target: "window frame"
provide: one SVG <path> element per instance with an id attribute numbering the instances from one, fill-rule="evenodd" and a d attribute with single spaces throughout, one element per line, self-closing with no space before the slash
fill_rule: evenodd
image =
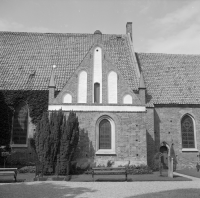
<path id="1" fill-rule="evenodd" d="M 193 117 L 194 116 L 192 116 L 189 114 L 185 114 L 181 117 L 180 124 L 181 138 L 181 142 L 182 152 L 193 151 L 198 151 L 197 148 L 197 140 L 196 137 L 197 139 L 196 134 L 196 126 L 195 121 Z M 182 121 L 185 116 L 189 116 L 192 120 L 193 124 L 193 128 L 194 140 L 194 148 L 185 148 L 183 147 L 182 138 Z"/>
<path id="2" fill-rule="evenodd" d="M 107 155 L 114 155 L 116 154 L 115 147 L 115 125 L 114 120 L 110 117 L 106 115 L 105 115 L 103 116 L 102 116 L 97 120 L 96 125 L 96 152 L 97 156 L 98 154 Z M 99 146 L 99 125 L 102 120 L 104 120 L 104 119 L 108 120 L 110 122 L 111 128 L 111 149 L 100 149 Z"/>
<path id="3" fill-rule="evenodd" d="M 28 147 L 28 142 L 29 126 L 29 109 L 27 103 L 25 101 L 22 101 L 18 102 L 14 109 L 13 115 L 12 118 L 12 126 L 10 145 L 12 147 Z M 27 109 L 27 124 L 26 139 L 26 143 L 24 144 L 17 144 L 13 143 L 13 138 L 14 128 L 14 124 L 15 112 L 17 108 L 21 103 L 24 103 L 24 107 L 25 105 Z"/>

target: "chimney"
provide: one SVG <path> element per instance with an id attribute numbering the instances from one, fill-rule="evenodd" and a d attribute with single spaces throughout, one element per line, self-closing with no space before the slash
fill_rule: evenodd
<path id="1" fill-rule="evenodd" d="M 127 22 L 126 27 L 126 34 L 130 34 L 131 40 L 132 42 L 132 22 Z"/>

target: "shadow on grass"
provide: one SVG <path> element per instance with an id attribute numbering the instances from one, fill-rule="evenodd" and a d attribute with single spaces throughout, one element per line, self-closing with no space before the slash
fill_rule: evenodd
<path id="1" fill-rule="evenodd" d="M 14 185 L 8 184 L 0 184 L 0 187 L 1 197 L 11 198 L 15 197 L 26 198 L 42 198 L 46 197 L 51 198 L 62 198 L 64 197 L 73 198 L 84 193 L 92 193 L 96 191 L 89 188 L 77 187 L 68 187 L 67 182 L 62 184 L 48 183 L 34 182 L 30 182 L 32 183 L 23 183 Z M 83 197 L 87 197 L 87 194 L 86 196 Z"/>
<path id="2" fill-rule="evenodd" d="M 195 198 L 199 198 L 200 196 L 200 189 L 195 189 L 190 188 L 186 189 L 183 189 L 171 190 L 159 192 L 153 193 L 149 193 L 141 195 L 131 196 L 125 198 L 161 198 L 159 197 L 166 198 L 171 198 L 175 197 L 180 198 L 186 198 L 190 197 Z"/>

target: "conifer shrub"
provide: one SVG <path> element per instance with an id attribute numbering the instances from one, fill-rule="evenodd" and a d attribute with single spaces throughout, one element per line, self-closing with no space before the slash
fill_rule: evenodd
<path id="1" fill-rule="evenodd" d="M 41 120 L 38 124 L 36 131 L 35 140 L 36 146 L 36 150 L 38 157 L 38 159 L 42 166 L 42 172 L 46 174 L 52 174 L 57 173 L 55 174 L 69 175 L 70 169 L 70 164 L 73 158 L 79 139 L 79 125 L 78 118 L 75 112 L 72 111 L 71 110 L 67 119 L 62 110 L 58 111 L 54 111 L 50 113 L 44 113 Z"/>

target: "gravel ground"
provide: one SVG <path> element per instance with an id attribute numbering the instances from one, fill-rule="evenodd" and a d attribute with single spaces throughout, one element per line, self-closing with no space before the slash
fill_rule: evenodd
<path id="1" fill-rule="evenodd" d="M 191 189 L 196 190 L 199 198 L 200 192 L 200 179 L 197 178 L 192 181 L 178 181 L 170 182 L 172 181 L 146 182 L 73 182 L 57 181 L 35 182 L 11 183 L 10 184 L 2 183 L 0 185 L 0 198 L 61 198 L 65 197 L 70 198 L 129 198 L 139 195 L 149 194 L 152 193 L 166 191 L 173 192 L 173 190 L 185 189 L 187 193 L 187 189 L 191 191 Z"/>

